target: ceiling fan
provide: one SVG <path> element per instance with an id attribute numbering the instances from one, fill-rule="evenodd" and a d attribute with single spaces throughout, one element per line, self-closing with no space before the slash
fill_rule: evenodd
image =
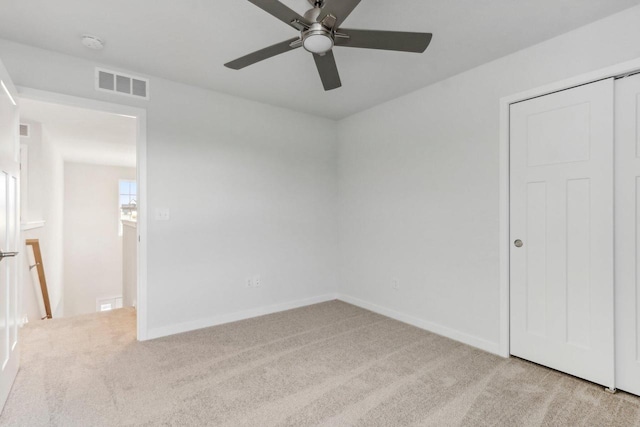
<path id="1" fill-rule="evenodd" d="M 341 82 L 332 49 L 336 47 L 346 47 L 375 49 L 421 53 L 425 51 L 431 41 L 432 33 L 422 33 L 347 29 L 339 27 L 362 0 L 307 0 L 314 6 L 302 16 L 277 0 L 248 0 L 252 3 L 300 32 L 300 36 L 262 49 L 225 64 L 229 68 L 238 70 L 261 61 L 301 47 L 312 53 L 325 90 L 327 91 L 341 87 Z"/>

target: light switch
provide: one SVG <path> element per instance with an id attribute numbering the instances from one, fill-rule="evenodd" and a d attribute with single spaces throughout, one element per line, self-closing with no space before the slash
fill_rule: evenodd
<path id="1" fill-rule="evenodd" d="M 159 221 L 168 221 L 170 218 L 170 209 L 168 208 L 156 208 L 155 211 L 155 219 Z"/>

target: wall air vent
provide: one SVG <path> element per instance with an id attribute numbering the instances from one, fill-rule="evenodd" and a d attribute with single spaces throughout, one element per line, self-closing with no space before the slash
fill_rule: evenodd
<path id="1" fill-rule="evenodd" d="M 23 137 L 28 138 L 30 135 L 30 125 L 26 124 L 20 124 L 19 128 L 20 136 L 21 137 Z"/>
<path id="2" fill-rule="evenodd" d="M 133 76 L 121 73 L 98 68 L 96 68 L 95 82 L 96 90 L 109 92 L 138 98 L 149 99 L 149 83 L 148 79 Z"/>

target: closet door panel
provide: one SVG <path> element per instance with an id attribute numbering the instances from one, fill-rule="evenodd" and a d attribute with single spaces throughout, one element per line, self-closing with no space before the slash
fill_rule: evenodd
<path id="1" fill-rule="evenodd" d="M 608 79 L 511 105 L 510 165 L 511 235 L 510 283 L 511 289 L 511 354 L 610 387 L 614 387 L 614 204 L 613 200 L 614 132 L 614 80 Z"/>
<path id="2" fill-rule="evenodd" d="M 616 385 L 620 389 L 640 396 L 640 208 L 640 74 L 616 81 L 616 154 L 615 158 L 616 218 L 616 244 L 615 248 L 616 276 L 615 300 L 616 312 L 616 331 L 615 335 L 616 347 Z"/>

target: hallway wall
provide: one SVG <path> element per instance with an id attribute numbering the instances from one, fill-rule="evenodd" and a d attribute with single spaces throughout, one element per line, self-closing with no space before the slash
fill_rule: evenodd
<path id="1" fill-rule="evenodd" d="M 39 239 L 53 316 L 60 317 L 64 315 L 63 262 L 63 177 L 64 162 L 57 146 L 40 123 L 22 119 L 21 122 L 30 124 L 30 137 L 22 137 L 20 142 L 28 147 L 27 187 L 22 187 L 23 195 L 27 200 L 22 205 L 21 220 L 23 224 L 35 221 L 45 221 L 43 226 L 23 232 L 22 239 Z M 28 273 L 27 259 L 23 257 L 23 264 L 21 274 L 22 298 L 23 300 L 21 318 L 27 317 L 30 321 L 38 320 L 40 316 L 31 278 Z M 26 252 L 26 247 L 22 246 L 22 251 Z"/>
<path id="2" fill-rule="evenodd" d="M 108 298 L 122 295 L 122 237 L 118 235 L 119 221 L 118 183 L 120 179 L 136 179 L 136 168 L 65 162 L 64 173 L 64 282 L 65 288 L 64 297 L 65 317 L 96 312 L 96 298 Z"/>

